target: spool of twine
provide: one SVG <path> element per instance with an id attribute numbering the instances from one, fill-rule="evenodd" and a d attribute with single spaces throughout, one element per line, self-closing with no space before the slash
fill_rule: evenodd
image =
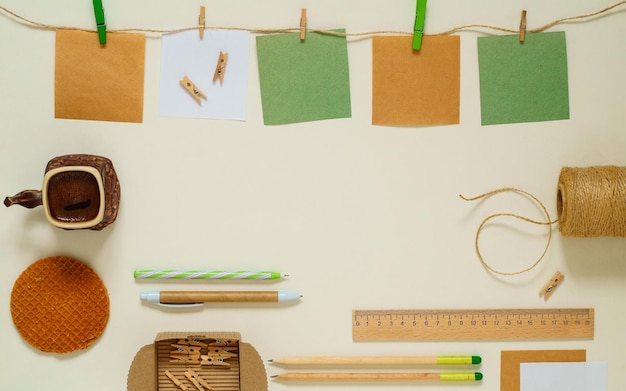
<path id="1" fill-rule="evenodd" d="M 616 237 L 626 237 L 626 167 L 608 166 L 579 167 L 562 167 L 558 182 L 557 201 L 557 209 L 560 233 L 564 236 L 581 237 L 585 238 L 605 236 Z"/>
<path id="2" fill-rule="evenodd" d="M 484 267 L 494 273 L 502 275 L 514 275 L 526 272 L 538 265 L 545 255 L 550 244 L 551 238 L 552 225 L 558 222 L 560 231 L 563 236 L 567 236 L 587 238 L 604 236 L 617 237 L 626 237 L 626 167 L 610 166 L 579 167 L 562 167 L 558 182 L 556 202 L 558 216 L 557 220 L 552 221 L 546 208 L 540 200 L 528 192 L 515 188 L 502 188 L 470 198 L 460 195 L 463 200 L 473 201 L 489 197 L 504 192 L 513 192 L 521 194 L 529 198 L 540 207 L 545 217 L 545 221 L 538 221 L 512 213 L 495 213 L 485 218 L 478 228 L 475 237 L 475 247 L 477 255 Z M 498 217 L 510 217 L 526 221 L 533 224 L 544 225 L 548 228 L 546 245 L 538 259 L 528 267 L 517 271 L 509 272 L 497 270 L 492 267 L 486 262 L 481 253 L 479 243 L 480 233 L 487 223 Z"/>

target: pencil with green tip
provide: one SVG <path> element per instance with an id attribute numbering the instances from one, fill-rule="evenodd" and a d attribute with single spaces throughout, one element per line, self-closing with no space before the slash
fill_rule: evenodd
<path id="1" fill-rule="evenodd" d="M 477 365 L 481 363 L 481 357 L 477 356 L 462 356 L 457 356 L 288 356 L 270 360 L 270 363 L 281 365 L 379 365 Z"/>
<path id="2" fill-rule="evenodd" d="M 272 376 L 272 379 L 288 381 L 304 381 L 319 382 L 323 381 L 334 382 L 388 382 L 401 381 L 405 382 L 412 381 L 432 381 L 453 382 L 476 381 L 480 381 L 484 378 L 481 372 L 407 372 L 403 373 L 385 372 L 374 373 L 360 372 L 354 372 L 350 373 L 344 372 L 291 372 Z"/>

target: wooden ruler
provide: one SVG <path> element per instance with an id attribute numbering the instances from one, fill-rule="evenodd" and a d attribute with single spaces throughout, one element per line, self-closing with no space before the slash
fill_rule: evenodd
<path id="1" fill-rule="evenodd" d="M 427 310 L 423 309 L 411 310 L 354 310 L 352 318 L 352 332 L 354 341 L 433 340 L 488 340 L 511 339 L 567 339 L 594 338 L 594 310 L 590 308 L 560 308 L 558 309 L 475 309 Z"/>

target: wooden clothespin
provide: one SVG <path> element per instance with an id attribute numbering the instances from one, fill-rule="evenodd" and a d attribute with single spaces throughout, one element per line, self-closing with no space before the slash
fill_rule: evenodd
<path id="1" fill-rule="evenodd" d="M 539 292 L 539 295 L 544 297 L 544 300 L 547 300 L 548 298 L 554 291 L 557 287 L 564 279 L 564 275 L 557 271 L 551 278 L 541 289 Z"/>
<path id="2" fill-rule="evenodd" d="M 214 74 L 213 81 L 214 82 L 219 78 L 221 85 L 223 82 L 224 75 L 225 73 L 225 69 L 228 58 L 228 53 L 224 53 L 220 51 L 219 55 L 218 60 Z"/>
<path id="3" fill-rule="evenodd" d="M 304 41 L 306 37 L 307 17 L 307 11 L 306 7 L 301 9 L 300 28 L 300 41 Z"/>
<path id="4" fill-rule="evenodd" d="M 212 342 L 209 342 L 208 346 L 227 346 L 234 347 L 238 346 L 238 340 L 229 339 L 225 340 L 220 339 L 216 339 Z"/>
<path id="5" fill-rule="evenodd" d="M 208 354 L 209 356 L 226 358 L 237 357 L 238 355 L 239 354 L 233 352 L 234 349 L 225 348 L 221 347 L 212 347 L 208 349 Z"/>
<path id="6" fill-rule="evenodd" d="M 190 367 L 186 372 L 184 372 L 185 376 L 190 380 L 199 391 L 209 390 L 213 390 L 213 388 L 200 376 L 192 369 Z"/>
<path id="7" fill-rule="evenodd" d="M 172 344 L 170 345 L 176 349 L 177 350 L 172 351 L 172 353 L 184 354 L 195 355 L 199 355 L 201 350 L 200 346 L 180 345 L 176 344 Z"/>
<path id="8" fill-rule="evenodd" d="M 201 355 L 202 360 L 201 360 L 200 364 L 202 365 L 219 366 L 230 366 L 230 364 L 224 361 L 224 358 L 207 355 Z"/>
<path id="9" fill-rule="evenodd" d="M 425 21 L 425 16 L 427 0 L 417 0 L 416 13 L 414 27 L 414 32 L 412 44 L 412 50 L 420 50 L 424 31 Z"/>
<path id="10" fill-rule="evenodd" d="M 523 10 L 521 14 L 520 29 L 519 36 L 519 40 L 522 44 L 523 43 L 525 39 L 526 29 L 526 19 L 527 11 Z"/>
<path id="11" fill-rule="evenodd" d="M 205 5 L 200 7 L 199 24 L 199 35 L 200 39 L 203 39 L 204 35 L 204 31 L 206 27 L 205 9 Z"/>
<path id="12" fill-rule="evenodd" d="M 207 99 L 206 95 L 186 76 L 184 76 L 184 77 L 181 81 L 180 79 L 180 83 L 194 98 L 199 103 L 197 104 L 201 104 L 201 99 Z"/>
<path id="13" fill-rule="evenodd" d="M 177 343 L 179 345 L 194 346 L 207 347 L 208 345 L 198 338 L 189 337 L 184 339 L 179 339 Z"/>
<path id="14" fill-rule="evenodd" d="M 183 364 L 200 364 L 200 355 L 194 356 L 187 355 L 183 354 L 180 354 L 180 355 L 172 353 L 171 355 L 170 353 L 170 363 Z"/>
<path id="15" fill-rule="evenodd" d="M 187 391 L 188 389 L 181 381 L 168 370 L 165 370 L 165 375 L 177 386 L 183 391 Z"/>

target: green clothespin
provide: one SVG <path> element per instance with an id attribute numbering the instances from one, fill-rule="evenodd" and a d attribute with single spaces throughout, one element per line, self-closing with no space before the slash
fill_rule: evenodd
<path id="1" fill-rule="evenodd" d="M 413 37 L 412 46 L 413 50 L 420 50 L 421 47 L 425 21 L 425 16 L 427 0 L 417 0 L 416 15 L 414 27 L 414 33 Z"/>
<path id="2" fill-rule="evenodd" d="M 98 34 L 100 44 L 102 45 L 106 44 L 106 27 L 104 11 L 102 3 L 102 0 L 93 0 L 93 4 Z"/>

